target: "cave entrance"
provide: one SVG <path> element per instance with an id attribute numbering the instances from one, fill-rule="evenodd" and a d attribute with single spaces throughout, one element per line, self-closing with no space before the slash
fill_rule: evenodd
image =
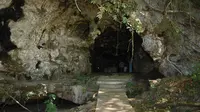
<path id="1" fill-rule="evenodd" d="M 132 50 L 132 33 L 127 29 L 125 25 L 120 28 L 116 30 L 116 29 L 109 27 L 105 29 L 103 33 L 96 38 L 94 43 L 90 50 L 91 56 L 92 72 L 94 73 L 98 72 L 105 73 L 130 73 L 134 72 L 135 76 L 140 79 L 152 79 L 163 78 L 164 76 L 160 73 L 158 69 L 157 64 L 151 57 L 148 52 L 145 51 L 142 46 L 143 40 L 139 34 L 134 31 L 133 35 L 134 39 L 133 46 L 134 44 L 134 50 Z"/>
<path id="2" fill-rule="evenodd" d="M 132 50 L 131 35 L 132 35 L 130 31 L 127 29 L 126 29 L 125 25 L 119 29 L 117 30 L 110 27 L 106 28 L 103 33 L 96 38 L 94 43 L 91 49 L 91 56 L 92 72 L 114 73 L 119 73 L 132 72 L 132 67 L 130 62 L 131 58 Z"/>

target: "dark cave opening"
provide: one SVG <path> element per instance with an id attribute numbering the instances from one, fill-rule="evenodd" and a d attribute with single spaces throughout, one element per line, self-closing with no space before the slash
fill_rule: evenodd
<path id="1" fill-rule="evenodd" d="M 145 52 L 142 46 L 142 44 L 143 40 L 142 40 L 141 36 L 134 31 L 133 35 L 134 37 L 134 51 L 133 60 L 132 57 L 132 36 L 131 32 L 127 29 L 125 25 L 118 30 L 109 27 L 100 35 L 95 39 L 95 43 L 93 45 L 90 50 L 91 56 L 92 72 L 94 73 L 98 72 L 103 73 L 131 73 L 135 74 L 137 80 L 138 79 L 152 79 L 163 78 L 164 76 L 160 73 L 158 69 L 157 64 L 146 51 Z"/>
<path id="2" fill-rule="evenodd" d="M 110 27 L 109 27 L 100 35 L 95 39 L 95 42 L 91 49 L 91 54 L 92 72 L 95 72 L 110 73 L 129 72 L 130 70 L 129 65 L 129 61 L 131 57 L 131 48 L 132 46 L 130 42 L 131 37 L 131 33 L 124 27 L 126 26 L 122 26 L 122 28 L 118 31 Z"/>
<path id="3" fill-rule="evenodd" d="M 13 43 L 11 42 L 10 38 L 11 34 L 10 30 L 9 25 L 10 20 L 12 20 L 16 22 L 18 20 L 24 15 L 23 12 L 22 6 L 24 6 L 24 2 L 26 1 L 23 0 L 12 0 L 12 2 L 9 7 L 0 9 L 0 53 L 1 57 L 5 56 L 9 51 L 17 48 L 17 46 Z"/>

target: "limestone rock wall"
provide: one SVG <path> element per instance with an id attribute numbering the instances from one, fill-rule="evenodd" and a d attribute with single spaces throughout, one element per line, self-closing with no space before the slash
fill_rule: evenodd
<path id="1" fill-rule="evenodd" d="M 135 28 L 137 32 L 141 34 L 143 41 L 142 47 L 147 51 L 154 60 L 159 63 L 159 68 L 160 72 L 167 76 L 178 75 L 176 74 L 186 75 L 191 74 L 194 67 L 196 63 L 199 63 L 200 56 L 199 53 L 200 46 L 199 42 L 200 32 L 199 22 L 200 18 L 199 12 L 199 8 L 195 2 L 185 0 L 184 2 L 182 1 L 178 4 L 172 1 L 164 0 L 153 0 L 155 1 L 147 0 L 135 0 L 138 5 L 136 11 L 134 11 L 129 19 L 129 21 L 132 26 L 136 26 Z"/>
<path id="2" fill-rule="evenodd" d="M 11 4 L 12 0 L 1 0 L 0 3 L 0 10 L 2 8 L 6 8 L 7 7 Z"/>
<path id="3" fill-rule="evenodd" d="M 15 62 L 22 67 L 25 74 L 33 79 L 40 79 L 44 77 L 50 79 L 55 76 L 67 74 L 77 74 L 90 72 L 89 53 L 88 49 L 89 47 L 88 43 L 85 39 L 93 28 L 91 27 L 102 27 L 100 26 L 109 27 L 102 24 L 95 25 L 93 19 L 97 16 L 98 8 L 91 7 L 86 1 L 78 1 L 78 8 L 75 4 L 73 0 L 25 0 L 25 4 L 23 8 L 24 13 L 24 17 L 16 22 L 11 21 L 9 25 L 11 29 L 11 40 L 18 48 L 8 53 Z M 191 1 L 187 0 L 178 4 L 174 1 L 162 0 L 134 0 L 137 4 L 136 10 L 133 11 L 128 21 L 137 31 L 142 37 L 143 41 L 142 45 L 145 51 L 149 52 L 150 56 L 158 63 L 158 67 L 161 73 L 162 73 L 166 76 L 177 75 L 175 74 L 187 75 L 192 73 L 192 69 L 196 62 L 199 62 L 199 47 L 200 49 L 199 41 L 200 31 L 199 24 L 200 17 L 199 12 L 199 8 L 195 0 Z M 0 3 L 1 8 L 8 6 L 12 2 L 3 0 Z M 107 20 L 108 24 L 112 22 L 114 20 Z"/>
<path id="4" fill-rule="evenodd" d="M 77 9 L 72 8 L 75 6 L 68 7 L 69 1 L 66 5 L 65 1 L 53 0 L 25 0 L 25 4 L 23 8 L 24 14 L 23 18 L 16 22 L 10 22 L 11 34 L 11 40 L 17 47 L 17 49 L 10 51 L 9 54 L 13 60 L 17 62 L 24 70 L 26 75 L 34 79 L 41 79 L 45 77 L 48 79 L 64 76 L 68 74 L 80 74 L 89 73 L 90 71 L 89 53 L 88 48 L 89 47 L 88 42 L 80 38 L 85 36 L 84 34 L 88 27 L 87 21 L 84 17 L 80 17 L 77 12 Z M 77 27 L 81 29 L 77 31 Z"/>

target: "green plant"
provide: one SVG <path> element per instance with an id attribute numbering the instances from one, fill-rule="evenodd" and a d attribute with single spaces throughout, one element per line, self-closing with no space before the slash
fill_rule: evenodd
<path id="1" fill-rule="evenodd" d="M 194 68 L 193 72 L 191 76 L 191 78 L 195 81 L 200 81 L 200 64 L 199 63 L 195 65 Z"/>
<path id="2" fill-rule="evenodd" d="M 136 83 L 132 82 L 127 82 L 126 86 L 127 92 L 126 93 L 128 97 L 134 97 L 140 94 L 144 91 L 142 87 L 138 86 Z"/>
<path id="3" fill-rule="evenodd" d="M 77 83 L 82 85 L 83 83 L 83 85 L 87 83 L 87 82 L 90 78 L 89 75 L 84 75 L 80 74 L 82 75 L 76 75 L 76 77 Z"/>
<path id="4" fill-rule="evenodd" d="M 56 95 L 54 94 L 50 94 L 49 93 L 48 98 L 44 103 L 46 104 L 46 107 L 45 112 L 57 112 L 57 108 L 55 104 L 54 103 L 55 99 L 56 101 Z"/>
<path id="5" fill-rule="evenodd" d="M 94 4 L 98 5 L 99 9 L 99 13 L 98 11 L 97 16 L 100 19 L 104 18 L 103 17 L 103 15 L 108 15 L 115 21 L 121 23 L 126 24 L 128 23 L 127 19 L 128 21 L 128 16 L 129 16 L 132 10 L 134 10 L 134 9 L 136 5 L 135 1 L 131 0 L 125 0 L 127 1 L 121 0 L 105 0 L 107 1 L 99 0 L 88 0 L 93 4 Z"/>

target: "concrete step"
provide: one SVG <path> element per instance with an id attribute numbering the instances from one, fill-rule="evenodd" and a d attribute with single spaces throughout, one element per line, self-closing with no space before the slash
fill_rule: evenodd
<path id="1" fill-rule="evenodd" d="M 100 86 L 100 88 L 111 89 L 116 89 L 125 88 L 127 86 L 124 84 L 100 84 L 99 88 Z"/>
<path id="2" fill-rule="evenodd" d="M 124 88 L 101 88 L 100 87 L 99 92 L 104 93 L 114 93 L 114 95 L 117 91 L 117 93 L 120 92 L 118 93 L 122 92 L 126 92 L 126 89 Z"/>
<path id="3" fill-rule="evenodd" d="M 113 80 L 117 80 L 126 81 L 130 80 L 132 76 L 103 76 L 98 79 L 99 80 L 104 80 L 102 81 L 107 80 L 112 81 Z"/>
<path id="4" fill-rule="evenodd" d="M 102 81 L 101 80 L 99 81 L 98 79 L 97 84 L 101 85 L 101 84 L 114 85 L 123 85 L 127 83 L 128 81 L 115 80 L 109 81 L 108 80 Z"/>

